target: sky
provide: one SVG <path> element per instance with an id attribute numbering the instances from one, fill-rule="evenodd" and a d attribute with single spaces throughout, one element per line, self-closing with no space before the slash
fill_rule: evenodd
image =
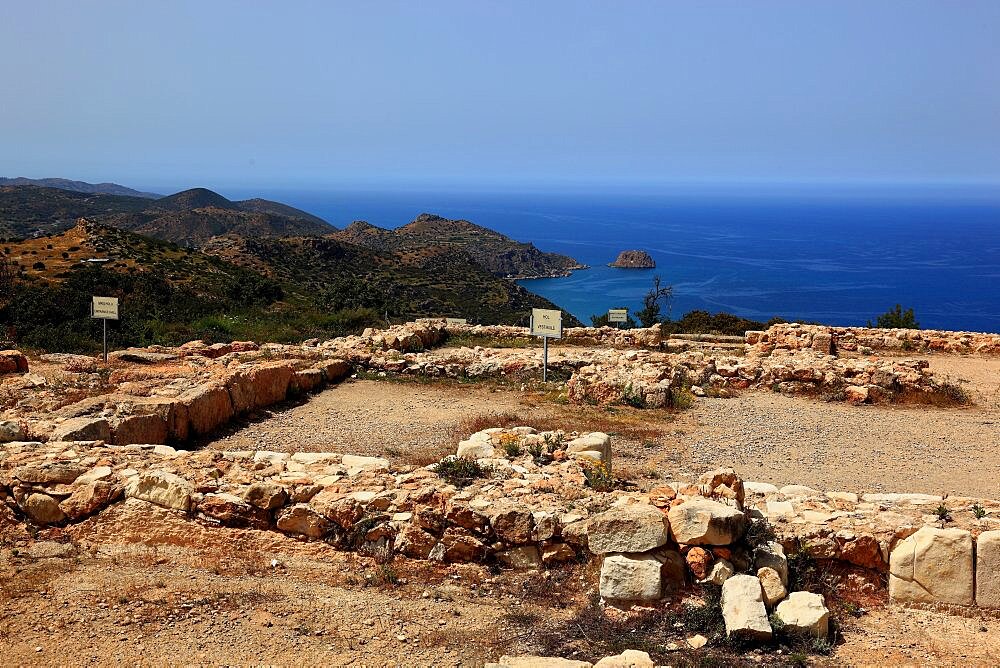
<path id="1" fill-rule="evenodd" d="M 530 1 L 301 2 L 41 0 L 4 3 L 0 32 L 0 175 L 111 181 L 148 188 L 185 186 L 322 188 L 333 187 L 590 187 L 671 183 L 893 182 L 1000 183 L 1000 3 L 995 0 L 675 1 Z"/>

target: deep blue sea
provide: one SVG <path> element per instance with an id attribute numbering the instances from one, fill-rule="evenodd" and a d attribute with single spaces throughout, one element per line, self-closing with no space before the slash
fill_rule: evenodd
<path id="1" fill-rule="evenodd" d="M 724 311 L 762 320 L 775 316 L 843 325 L 863 324 L 898 303 L 913 308 L 922 327 L 1000 332 L 1000 192 L 979 188 L 829 191 L 817 190 L 782 190 L 653 194 L 500 194 L 404 192 L 316 192 L 221 189 L 230 198 L 261 196 L 282 201 L 319 215 L 340 228 L 357 219 L 385 227 L 399 227 L 423 212 L 470 220 L 547 250 L 570 255 L 592 267 L 566 278 L 521 281 L 527 289 L 545 296 L 588 323 L 590 316 L 614 307 L 638 308 L 656 273 L 676 290 L 670 311 L 675 318 L 692 309 Z M 655 270 L 612 269 L 606 266 L 623 249 L 646 249 L 658 264 Z"/>

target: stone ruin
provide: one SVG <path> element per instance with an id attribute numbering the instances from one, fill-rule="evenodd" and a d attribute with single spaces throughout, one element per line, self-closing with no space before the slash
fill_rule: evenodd
<path id="1" fill-rule="evenodd" d="M 209 434 L 241 414 L 259 410 L 337 382 L 353 372 L 475 379 L 530 380 L 540 374 L 542 359 L 538 350 L 446 346 L 451 337 L 484 336 L 499 342 L 526 337 L 527 330 L 518 327 L 451 325 L 441 322 L 412 323 L 326 341 L 312 340 L 298 346 L 247 342 L 208 345 L 198 340 L 175 348 L 155 347 L 117 351 L 111 354 L 110 374 L 94 357 L 63 354 L 42 355 L 39 362 L 60 367 L 58 383 L 29 371 L 27 357 L 15 351 L 0 351 L 0 438 L 40 440 L 100 440 L 121 445 L 132 443 L 180 444 Z M 568 344 L 550 350 L 550 368 L 566 380 L 567 397 L 573 402 L 597 404 L 626 403 L 647 409 L 675 405 L 679 395 L 728 396 L 751 389 L 861 403 L 887 402 L 910 395 L 938 395 L 947 402 L 962 394 L 933 375 L 926 360 L 844 354 L 878 344 L 881 350 L 901 350 L 887 341 L 919 341 L 924 350 L 1000 352 L 1000 336 L 957 333 L 913 333 L 909 330 L 866 330 L 778 324 L 766 332 L 749 332 L 738 353 L 715 337 L 686 337 L 673 347 L 659 329 L 571 328 L 565 331 Z"/>
<path id="2" fill-rule="evenodd" d="M 176 513 L 202 525 L 246 527 L 324 541 L 340 549 L 444 562 L 494 562 L 509 569 L 552 567 L 571 560 L 601 559 L 598 590 L 610 607 L 652 606 L 697 586 L 720 585 L 728 635 L 766 639 L 775 615 L 788 627 L 821 637 L 829 622 L 828 604 L 815 592 L 789 590 L 787 559 L 799 553 L 869 576 L 866 587 L 886 578 L 890 600 L 911 605 L 1000 609 L 1000 501 L 861 490 L 821 491 L 802 486 L 746 482 L 730 469 L 712 470 L 696 481 L 669 483 L 645 493 L 601 487 L 593 474 L 612 471 L 611 439 L 603 433 L 537 432 L 529 426 L 480 432 L 457 444 L 456 459 L 477 463 L 483 477 L 452 481 L 435 467 L 393 467 L 384 459 L 336 453 L 221 452 L 182 449 L 190 439 L 207 435 L 236 417 L 321 388 L 356 371 L 444 376 L 520 378 L 539 369 L 538 351 L 438 347 L 456 335 L 524 336 L 524 330 L 414 324 L 303 345 L 193 343 L 114 352 L 109 375 L 93 357 L 46 354 L 40 362 L 60 368 L 60 383 L 31 372 L 24 354 L 0 352 L 0 522 L 15 526 L 67 526 L 101 513 Z M 778 325 L 763 333 L 748 332 L 742 356 L 707 339 L 704 348 L 670 352 L 658 330 L 570 329 L 568 338 L 586 342 L 553 350 L 553 366 L 566 372 L 570 400 L 592 403 L 622 402 L 648 407 L 668 405 L 675 390 L 724 395 L 726 391 L 765 389 L 791 393 L 839 392 L 850 402 L 890 400 L 899 391 L 936 392 L 942 387 L 923 361 L 899 358 L 900 351 L 998 354 L 1000 336 Z M 759 541 L 761 525 L 774 535 Z M 590 341 L 603 341 L 604 349 L 589 349 Z"/>

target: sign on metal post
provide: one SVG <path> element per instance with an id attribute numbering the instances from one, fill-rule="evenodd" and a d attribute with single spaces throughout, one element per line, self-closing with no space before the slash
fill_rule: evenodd
<path id="1" fill-rule="evenodd" d="M 92 318 L 101 319 L 103 322 L 103 357 L 105 364 L 108 360 L 107 341 L 107 320 L 119 320 L 119 302 L 118 298 L 108 297 L 100 297 L 94 296 L 92 300 Z"/>
<path id="2" fill-rule="evenodd" d="M 561 311 L 557 310 L 541 309 L 533 309 L 532 311 L 530 331 L 532 335 L 542 337 L 543 341 L 543 382 L 547 382 L 547 361 L 548 339 L 553 338 L 557 339 L 561 338 L 562 332 L 562 324 Z"/>
<path id="3" fill-rule="evenodd" d="M 624 309 L 610 309 L 608 312 L 608 323 L 627 323 L 628 319 L 628 308 Z"/>

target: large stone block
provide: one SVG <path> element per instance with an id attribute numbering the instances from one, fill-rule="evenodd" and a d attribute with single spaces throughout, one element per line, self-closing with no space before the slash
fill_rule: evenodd
<path id="1" fill-rule="evenodd" d="M 505 656 L 500 657 L 498 662 L 485 664 L 484 668 L 592 668 L 593 664 L 586 662 L 556 657 L 534 656 Z"/>
<path id="2" fill-rule="evenodd" d="M 728 545 L 737 541 L 743 536 L 746 525 L 746 518 L 743 512 L 734 507 L 704 498 L 695 497 L 673 507 L 668 514 L 671 531 L 677 543 L 695 545 Z"/>
<path id="3" fill-rule="evenodd" d="M 662 588 L 661 572 L 662 564 L 653 554 L 610 554 L 604 558 L 600 575 L 600 593 L 605 600 L 626 602 L 637 601 L 653 601 L 661 598 Z"/>
<path id="4" fill-rule="evenodd" d="M 28 364 L 27 359 L 21 352 L 14 350 L 0 350 L 0 375 L 19 373 L 27 373 L 28 369 Z"/>
<path id="5" fill-rule="evenodd" d="M 21 424 L 16 421 L 0 421 L 0 443 L 24 440 L 24 431 Z"/>
<path id="6" fill-rule="evenodd" d="M 591 518 L 588 523 L 588 544 L 591 551 L 596 554 L 602 554 L 614 552 L 647 552 L 667 543 L 669 536 L 669 523 L 666 516 L 658 509 L 651 505 L 643 504 L 634 504 L 612 509 Z"/>
<path id="7" fill-rule="evenodd" d="M 1000 608 L 1000 531 L 987 531 L 980 534 L 977 541 L 976 558 L 976 604 L 981 607 L 992 608 Z"/>
<path id="8" fill-rule="evenodd" d="M 598 459 L 607 466 L 611 466 L 611 453 L 610 436 L 601 432 L 592 432 L 567 442 L 565 446 L 567 454 L 572 458 Z"/>
<path id="9" fill-rule="evenodd" d="M 186 406 L 189 419 L 190 429 L 194 434 L 201 435 L 210 433 L 219 427 L 229 422 L 234 417 L 234 410 L 230 395 L 226 388 L 215 385 L 202 385 L 186 392 L 180 396 Z"/>
<path id="10" fill-rule="evenodd" d="M 728 578 L 723 585 L 721 601 L 727 636 L 766 640 L 772 636 L 772 630 L 762 596 L 761 584 L 757 577 L 741 574 Z"/>
<path id="11" fill-rule="evenodd" d="M 234 410 L 238 413 L 243 413 L 272 405 L 286 399 L 294 371 L 290 364 L 280 362 L 264 364 L 237 371 L 228 379 L 226 386 L 231 396 Z"/>
<path id="12" fill-rule="evenodd" d="M 769 541 L 755 548 L 753 556 L 755 569 L 768 568 L 773 569 L 778 575 L 783 586 L 788 587 L 788 562 L 782 545 L 774 541 Z"/>
<path id="13" fill-rule="evenodd" d="M 165 444 L 168 439 L 168 430 L 166 421 L 157 414 L 138 414 L 121 418 L 114 427 L 112 442 L 117 445 L 140 444 Z"/>
<path id="14" fill-rule="evenodd" d="M 293 394 L 300 394 L 314 391 L 316 389 L 325 382 L 325 372 L 320 368 L 310 368 L 301 370 L 295 371 L 290 382 L 289 392 Z"/>
<path id="15" fill-rule="evenodd" d="M 174 474 L 161 471 L 150 471 L 135 477 L 128 485 L 126 489 L 126 495 L 131 498 L 137 498 L 153 504 L 186 512 L 191 509 L 191 496 L 194 491 L 193 486 L 186 480 Z"/>
<path id="16" fill-rule="evenodd" d="M 191 423 L 187 404 L 179 398 L 151 397 L 145 398 L 135 404 L 133 410 L 138 414 L 149 414 L 158 416 L 166 423 L 167 433 L 167 441 L 183 442 L 188 440 L 190 433 Z"/>
<path id="17" fill-rule="evenodd" d="M 57 426 L 50 436 L 51 441 L 109 441 L 111 437 L 111 428 L 109 422 L 104 418 L 80 417 L 67 420 Z"/>
<path id="18" fill-rule="evenodd" d="M 320 538 L 327 534 L 333 527 L 332 523 L 326 518 L 307 504 L 297 504 L 284 508 L 278 515 L 276 525 L 278 529 L 286 533 L 300 534 L 315 538 Z"/>
<path id="19" fill-rule="evenodd" d="M 605 657 L 594 664 L 594 668 L 654 668 L 655 665 L 648 653 L 643 651 L 628 649 L 617 655 Z"/>
<path id="20" fill-rule="evenodd" d="M 960 529 L 942 529 L 925 526 L 907 538 L 897 543 L 890 556 L 890 568 L 889 591 L 891 600 L 900 602 L 933 603 L 968 606 L 974 603 L 973 542 L 971 532 Z"/>
<path id="21" fill-rule="evenodd" d="M 26 497 L 22 503 L 22 510 L 35 522 L 39 524 L 50 524 L 60 522 L 65 519 L 65 515 L 55 500 L 51 497 L 45 494 L 39 493 L 32 493 Z"/>
<path id="22" fill-rule="evenodd" d="M 786 630 L 819 638 L 826 638 L 829 634 L 829 611 L 825 605 L 823 595 L 802 591 L 797 591 L 789 595 L 787 599 L 778 604 L 776 611 L 776 615 L 783 623 Z"/>

